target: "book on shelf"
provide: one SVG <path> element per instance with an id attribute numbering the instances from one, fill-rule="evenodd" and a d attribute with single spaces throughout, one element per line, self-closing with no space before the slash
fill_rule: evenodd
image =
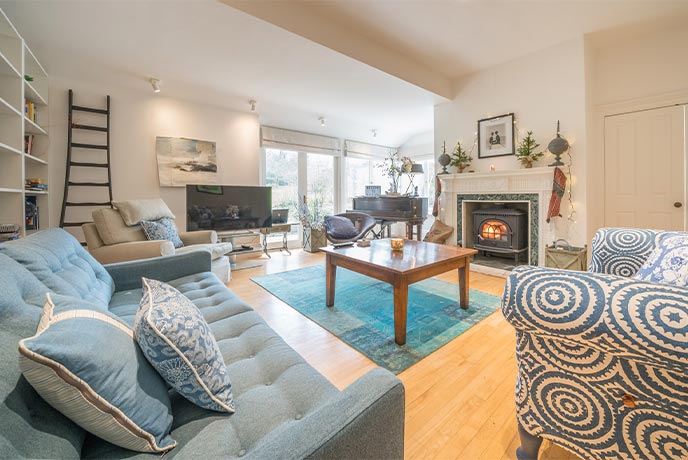
<path id="1" fill-rule="evenodd" d="M 29 134 L 24 136 L 24 152 L 29 155 L 32 155 L 35 136 L 33 134 Z"/>
<path id="2" fill-rule="evenodd" d="M 20 226 L 16 224 L 0 224 L 0 242 L 8 241 L 18 239 L 20 236 Z"/>
<path id="3" fill-rule="evenodd" d="M 39 230 L 39 206 L 38 208 L 36 197 L 26 197 L 25 208 L 25 222 L 26 230 Z"/>
<path id="4" fill-rule="evenodd" d="M 35 123 L 36 123 L 36 115 L 35 104 L 29 100 L 25 101 L 25 114 L 28 119 Z"/>
<path id="5" fill-rule="evenodd" d="M 48 186 L 44 183 L 42 179 L 38 178 L 31 178 L 25 180 L 25 190 L 32 191 L 48 191 Z"/>

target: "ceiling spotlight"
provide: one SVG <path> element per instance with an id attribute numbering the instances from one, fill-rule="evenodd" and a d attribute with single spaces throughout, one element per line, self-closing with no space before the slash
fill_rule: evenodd
<path id="1" fill-rule="evenodd" d="M 160 80 L 155 78 L 150 78 L 150 80 L 149 80 L 153 90 L 155 93 L 159 93 L 160 91 L 160 84 L 159 86 Z"/>
<path id="2" fill-rule="evenodd" d="M 325 127 L 326 123 L 326 121 L 324 117 L 319 117 L 319 120 L 321 127 Z"/>
<path id="3" fill-rule="evenodd" d="M 376 131 L 378 130 L 374 129 L 372 131 L 372 135 L 373 137 L 377 137 L 378 132 Z"/>
<path id="4" fill-rule="evenodd" d="M 252 99 L 253 100 L 249 100 L 249 103 L 251 110 L 255 112 L 257 103 L 257 101 Z"/>

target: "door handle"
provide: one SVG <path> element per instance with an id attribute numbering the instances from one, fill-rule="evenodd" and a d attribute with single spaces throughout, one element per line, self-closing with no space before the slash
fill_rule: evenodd
<path id="1" fill-rule="evenodd" d="M 680 208 L 684 205 L 680 202 L 674 202 L 674 204 L 673 204 L 675 208 Z"/>

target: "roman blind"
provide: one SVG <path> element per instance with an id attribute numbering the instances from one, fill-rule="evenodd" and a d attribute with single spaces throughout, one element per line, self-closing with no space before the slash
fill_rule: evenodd
<path id="1" fill-rule="evenodd" d="M 291 130 L 267 126 L 261 126 L 261 145 L 262 147 L 305 152 L 330 154 L 331 155 L 339 155 L 341 150 L 341 144 L 338 138 Z"/>
<path id="2" fill-rule="evenodd" d="M 345 140 L 344 144 L 345 146 L 345 155 L 353 157 L 366 158 L 374 157 L 377 158 L 384 158 L 392 154 L 397 151 L 397 148 L 372 144 L 357 141 Z"/>

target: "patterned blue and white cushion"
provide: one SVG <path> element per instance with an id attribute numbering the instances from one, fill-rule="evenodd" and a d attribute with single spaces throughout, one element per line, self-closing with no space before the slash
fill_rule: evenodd
<path id="1" fill-rule="evenodd" d="M 163 282 L 143 278 L 143 296 L 136 316 L 134 328 L 136 338 L 145 356 L 165 380 L 178 392 L 187 399 L 200 407 L 216 411 L 233 413 L 235 410 L 230 379 L 218 345 L 207 323 L 198 309 L 192 302 L 172 286 Z"/>
<path id="2" fill-rule="evenodd" d="M 168 217 L 164 217 L 155 221 L 141 221 L 141 225 L 148 240 L 167 240 L 172 242 L 175 248 L 183 247 L 184 245 L 177 231 L 174 220 Z"/>
<path id="3" fill-rule="evenodd" d="M 172 421 L 172 412 L 166 384 L 146 360 L 133 338 L 133 331 L 113 315 L 78 299 L 56 295 L 54 304 L 49 294 L 35 336 L 19 341 L 19 365 L 24 377 L 49 404 L 87 431 L 115 445 L 139 452 L 160 453 L 172 449 L 177 443 L 169 437 Z"/>
<path id="4" fill-rule="evenodd" d="M 658 232 L 653 230 L 620 228 L 603 228 L 597 231 L 593 239 L 589 272 L 602 273 L 626 277 L 631 277 L 637 273 L 640 268 L 655 248 L 655 242 Z"/>
<path id="5" fill-rule="evenodd" d="M 680 232 L 669 232 L 660 235 L 655 249 L 647 260 L 634 277 L 639 280 L 660 283 L 677 286 L 688 287 L 688 233 Z"/>

